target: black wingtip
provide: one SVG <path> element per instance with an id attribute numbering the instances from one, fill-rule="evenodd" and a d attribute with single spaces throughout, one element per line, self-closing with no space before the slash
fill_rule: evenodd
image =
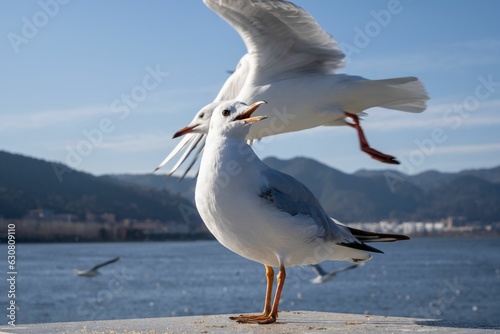
<path id="1" fill-rule="evenodd" d="M 363 230 L 354 228 L 347 226 L 350 232 L 359 240 L 364 243 L 369 242 L 391 242 L 403 240 L 410 240 L 410 237 L 400 234 L 383 233 L 373 232 Z"/>
<path id="2" fill-rule="evenodd" d="M 371 246 L 367 245 L 363 243 L 358 243 L 353 242 L 349 243 L 341 243 L 340 245 L 351 248 L 360 250 L 383 254 L 384 252 L 378 249 Z"/>

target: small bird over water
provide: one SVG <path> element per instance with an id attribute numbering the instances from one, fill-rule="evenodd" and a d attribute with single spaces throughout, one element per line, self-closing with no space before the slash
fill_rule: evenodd
<path id="1" fill-rule="evenodd" d="M 364 262 L 359 262 L 361 263 L 356 263 L 347 267 L 342 268 L 328 272 L 327 272 L 318 264 L 314 264 L 310 265 L 312 269 L 317 275 L 315 278 L 309 281 L 313 284 L 321 284 L 331 280 L 339 273 L 358 268 L 364 264 Z"/>
<path id="2" fill-rule="evenodd" d="M 122 258 L 119 256 L 117 257 L 102 263 L 98 264 L 91 268 L 86 270 L 75 270 L 75 272 L 78 276 L 87 277 L 93 277 L 99 274 L 98 269 L 107 265 L 111 264 L 120 260 Z"/>
<path id="3" fill-rule="evenodd" d="M 238 322 L 266 324 L 275 322 L 278 315 L 279 302 L 286 276 L 286 267 L 314 264 L 329 260 L 337 260 L 361 263 L 372 258 L 368 252 L 382 252 L 377 249 L 367 245 L 362 241 L 392 241 L 409 239 L 401 235 L 383 235 L 349 228 L 329 217 L 316 198 L 306 186 L 292 177 L 271 168 L 260 160 L 245 140 L 252 124 L 265 120 L 266 116 L 252 116 L 253 112 L 266 102 L 261 101 L 250 105 L 236 101 L 221 103 L 214 111 L 211 121 L 196 187 L 195 198 L 197 208 L 207 227 L 220 243 L 234 252 L 246 258 L 264 264 L 266 271 L 267 285 L 264 309 L 262 314 L 230 317 Z M 271 306 L 274 271 L 273 267 L 279 268 L 274 301 Z"/>

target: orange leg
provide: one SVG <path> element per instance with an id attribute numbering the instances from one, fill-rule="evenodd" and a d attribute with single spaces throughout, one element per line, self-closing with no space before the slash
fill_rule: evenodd
<path id="1" fill-rule="evenodd" d="M 278 317 L 278 308 L 282 291 L 285 282 L 286 276 L 286 272 L 285 267 L 281 264 L 279 272 L 277 276 L 277 286 L 273 307 L 270 316 L 270 320 L 273 320 L 269 322 L 267 323 L 270 323 L 275 322 L 277 317 Z"/>
<path id="2" fill-rule="evenodd" d="M 279 272 L 277 276 L 277 287 L 273 305 L 271 310 L 270 305 L 272 287 L 266 290 L 266 300 L 264 312 L 262 315 L 256 316 L 246 316 L 234 317 L 231 319 L 236 320 L 240 323 L 248 323 L 267 324 L 274 323 L 278 316 L 278 311 L 279 303 L 280 299 L 286 276 L 286 272 L 285 267 L 281 264 Z M 268 278 L 268 284 L 269 282 L 269 277 L 271 277 L 271 284 L 272 282 L 272 275 L 274 275 L 267 270 L 270 268 L 272 273 L 272 268 L 266 266 L 266 274 Z"/>
<path id="3" fill-rule="evenodd" d="M 357 130 L 358 135 L 360 144 L 360 149 L 364 152 L 368 154 L 374 159 L 380 161 L 384 163 L 393 164 L 400 164 L 398 160 L 394 157 L 383 153 L 370 147 L 362 129 L 360 124 L 359 117 L 355 114 L 347 113 L 346 111 L 345 115 L 350 118 L 354 121 L 354 123 L 346 122 L 346 124 L 353 128 Z"/>
<path id="4" fill-rule="evenodd" d="M 273 285 L 274 275 L 274 271 L 272 267 L 265 265 L 266 271 L 267 284 L 266 289 L 266 293 L 264 309 L 262 314 L 256 315 L 242 315 L 235 317 L 230 317 L 231 320 L 235 320 L 241 323 L 252 323 L 264 318 L 268 317 L 271 312 L 271 301 Z"/>

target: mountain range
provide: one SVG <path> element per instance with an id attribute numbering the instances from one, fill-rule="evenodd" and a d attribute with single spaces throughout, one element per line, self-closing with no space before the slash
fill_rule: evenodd
<path id="1" fill-rule="evenodd" d="M 496 222 L 500 220 L 500 167 L 488 169 L 468 170 L 456 173 L 444 173 L 436 171 L 428 171 L 415 175 L 408 175 L 392 170 L 379 170 L 375 171 L 361 170 L 351 174 L 347 174 L 311 159 L 301 157 L 288 160 L 282 160 L 275 158 L 265 158 L 264 162 L 274 168 L 291 175 L 301 181 L 318 197 L 328 214 L 344 222 L 377 221 L 384 219 L 424 221 L 429 220 L 440 220 L 451 216 L 467 222 Z M 120 180 L 155 189 L 170 191 L 190 200 L 194 199 L 195 180 L 188 178 L 180 182 L 176 177 L 165 178 L 161 175 L 147 174 L 139 175 L 126 174 L 109 176 Z"/>
<path id="2" fill-rule="evenodd" d="M 117 220 L 129 219 L 144 220 L 150 219 L 168 222 L 183 222 L 184 218 L 181 208 L 193 208 L 192 202 L 172 192 L 141 187 L 106 176 L 95 176 L 74 170 L 61 164 L 10 153 L 0 150 L 0 217 L 7 219 L 18 219 L 27 215 L 31 210 L 40 209 L 49 210 L 56 214 L 72 214 L 83 220 L 88 213 L 99 215 L 113 213 Z"/>
<path id="3" fill-rule="evenodd" d="M 304 183 L 319 199 L 327 213 L 345 223 L 375 221 L 385 219 L 422 221 L 443 219 L 449 217 L 460 217 L 462 221 L 488 223 L 500 221 L 500 167 L 488 169 L 462 171 L 458 173 L 446 173 L 430 171 L 415 175 L 407 175 L 391 170 L 374 171 L 361 170 L 349 175 L 311 159 L 299 157 L 288 160 L 269 158 L 264 160 L 268 165 L 291 175 Z M 150 219 L 180 222 L 185 221 L 183 208 L 192 208 L 196 181 L 189 177 L 180 182 L 177 177 L 167 178 L 163 175 L 149 174 L 131 174 L 96 176 L 74 170 L 60 164 L 6 152 L 0 150 L 0 218 L 21 218 L 31 210 L 43 208 L 58 213 L 70 213 L 82 218 L 89 212 L 96 214 L 114 213 L 117 219 Z M 195 213 L 194 219 L 201 224 L 199 217 Z"/>

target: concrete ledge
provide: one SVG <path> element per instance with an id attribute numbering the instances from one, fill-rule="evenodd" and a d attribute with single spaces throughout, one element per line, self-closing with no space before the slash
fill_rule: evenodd
<path id="1" fill-rule="evenodd" d="M 475 327 L 462 324 L 422 319 L 334 313 L 301 311 L 286 312 L 280 312 L 280 317 L 276 323 L 269 325 L 257 325 L 239 324 L 228 319 L 229 315 L 216 315 L 139 319 L 59 323 L 36 324 L 0 327 L 0 334 L 7 333 L 27 334 L 58 333 L 77 333 L 81 334 L 100 333 L 124 333 L 128 334 L 143 333 L 153 334 L 166 333 L 305 333 L 393 333 L 401 332 L 424 333 L 498 333 L 498 329 L 490 327 Z"/>

